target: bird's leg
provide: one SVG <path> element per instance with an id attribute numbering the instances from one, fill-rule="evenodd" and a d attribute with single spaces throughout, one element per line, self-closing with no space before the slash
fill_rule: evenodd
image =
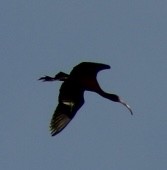
<path id="1" fill-rule="evenodd" d="M 55 81 L 54 77 L 46 76 L 40 78 L 37 80 L 42 80 L 43 82 L 48 81 Z"/>
<path id="2" fill-rule="evenodd" d="M 60 81 L 64 81 L 68 79 L 69 75 L 63 72 L 59 72 L 59 73 L 54 76 L 55 77 L 45 76 L 40 78 L 37 80 L 42 80 L 43 82 L 48 81 L 54 81 L 59 80 Z"/>
<path id="3" fill-rule="evenodd" d="M 68 79 L 69 75 L 63 72 L 58 72 L 60 73 L 56 74 L 54 78 L 55 80 L 64 81 Z"/>

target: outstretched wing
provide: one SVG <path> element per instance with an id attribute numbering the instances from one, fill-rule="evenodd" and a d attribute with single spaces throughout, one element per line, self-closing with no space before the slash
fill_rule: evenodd
<path id="1" fill-rule="evenodd" d="M 98 72 L 105 69 L 109 69 L 110 67 L 109 65 L 100 63 L 87 62 L 83 62 L 74 67 L 70 74 L 70 76 L 77 78 L 77 79 L 80 78 L 80 79 L 87 78 L 91 77 L 93 80 L 95 79 Z"/>
<path id="2" fill-rule="evenodd" d="M 82 105 L 83 105 L 84 101 L 82 100 L 78 101 L 80 102 L 64 101 L 59 102 L 59 103 L 53 115 L 51 120 L 50 127 L 51 135 L 54 136 L 63 130 L 73 118 Z"/>
<path id="3" fill-rule="evenodd" d="M 51 120 L 50 127 L 51 135 L 54 136 L 63 130 L 71 120 L 72 118 L 69 117 L 70 107 L 64 104 L 60 103 L 59 103 L 55 111 Z"/>
<path id="4" fill-rule="evenodd" d="M 78 86 L 77 82 L 73 81 L 69 80 L 71 79 L 66 79 L 68 80 L 64 81 L 60 89 L 59 98 L 59 103 L 53 115 L 50 126 L 51 135 L 53 136 L 57 134 L 63 130 L 72 119 L 80 108 L 84 103 L 84 99 L 83 95 L 84 91 L 80 86 Z"/>

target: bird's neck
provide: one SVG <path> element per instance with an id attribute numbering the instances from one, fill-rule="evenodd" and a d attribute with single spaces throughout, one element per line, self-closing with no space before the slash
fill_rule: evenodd
<path id="1" fill-rule="evenodd" d="M 100 90 L 102 91 L 98 94 L 105 98 L 110 100 L 114 102 L 119 102 L 120 100 L 118 96 L 114 94 L 107 93 L 102 90 Z"/>

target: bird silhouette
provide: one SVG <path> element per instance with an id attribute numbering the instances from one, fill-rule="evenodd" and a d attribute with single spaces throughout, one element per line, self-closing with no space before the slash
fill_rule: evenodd
<path id="1" fill-rule="evenodd" d="M 63 72 L 60 72 L 53 77 L 47 76 L 45 76 L 38 79 L 44 81 L 63 81 L 62 86 L 61 84 L 60 91 L 58 101 L 59 101 L 58 105 L 53 115 L 51 120 L 50 127 L 51 135 L 54 136 L 56 135 L 64 129 L 73 118 L 77 112 L 82 106 L 84 103 L 84 91 L 90 91 L 95 92 L 103 97 L 115 102 L 118 102 L 122 104 L 127 107 L 131 114 L 133 115 L 133 113 L 129 105 L 118 96 L 116 94 L 112 94 L 104 92 L 100 87 L 98 83 L 96 78 L 99 71 L 110 68 L 110 66 L 105 64 L 89 62 L 82 62 L 73 68 L 69 75 Z"/>

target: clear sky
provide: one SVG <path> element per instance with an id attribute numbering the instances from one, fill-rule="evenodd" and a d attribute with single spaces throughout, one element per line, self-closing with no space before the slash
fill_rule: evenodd
<path id="1" fill-rule="evenodd" d="M 167 170 L 167 76 L 167 0 L 142 0 L 138 1 L 122 0 L 28 0 L 0 0 L 0 70 L 1 74 L 0 93 L 0 169 L 7 170 L 45 170 L 49 169 L 70 170 Z M 112 69 L 103 71 L 98 74 L 98 80 L 101 86 L 105 91 L 118 94 L 127 101 L 134 111 L 134 116 L 131 116 L 127 109 L 121 105 L 105 99 L 94 93 L 85 92 L 85 104 L 66 128 L 54 138 L 49 135 L 49 123 L 57 103 L 57 99 L 61 82 L 43 83 L 36 80 L 42 75 L 54 75 L 60 71 L 69 73 L 73 67 L 83 61 L 91 61 L 109 64 Z"/>

